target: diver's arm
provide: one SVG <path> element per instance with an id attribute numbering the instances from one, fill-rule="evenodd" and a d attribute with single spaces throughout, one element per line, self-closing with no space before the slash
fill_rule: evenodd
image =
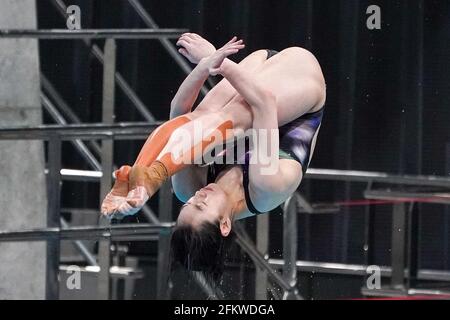
<path id="1" fill-rule="evenodd" d="M 272 92 L 260 84 L 258 82 L 251 73 L 247 72 L 238 65 L 233 63 L 224 62 L 220 68 L 220 72 L 233 86 L 242 96 L 246 102 L 250 105 L 253 116 L 252 128 L 254 129 L 253 142 L 253 151 L 250 159 L 249 172 L 249 192 L 258 210 L 264 212 L 272 210 L 274 203 L 279 203 L 278 199 L 285 199 L 287 194 L 291 194 L 298 186 L 302 178 L 301 166 L 297 161 L 279 159 L 279 138 L 277 104 L 276 98 Z"/>
<path id="2" fill-rule="evenodd" d="M 185 79 L 179 88 L 176 94 L 171 102 L 170 113 L 170 117 L 171 119 L 184 114 L 190 112 L 196 100 L 203 85 L 209 76 L 209 72 L 207 67 L 204 62 L 200 61 L 199 63 L 193 70 Z"/>
<path id="3" fill-rule="evenodd" d="M 182 35 L 176 44 L 182 47 L 178 51 L 193 63 L 198 64 L 195 68 L 184 81 L 171 102 L 171 118 L 190 112 L 197 98 L 202 87 L 209 76 L 211 68 L 221 64 L 224 60 L 228 62 L 227 56 L 237 52 L 244 47 L 241 40 L 239 42 L 235 37 L 223 47 L 218 50 L 208 41 L 196 34 L 190 33 Z"/>

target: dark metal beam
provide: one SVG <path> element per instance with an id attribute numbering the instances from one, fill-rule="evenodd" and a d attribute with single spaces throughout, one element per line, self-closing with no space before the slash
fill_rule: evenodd
<path id="1" fill-rule="evenodd" d="M 298 272 L 305 272 L 329 274 L 351 275 L 358 276 L 366 276 L 368 265 L 360 265 L 336 263 L 305 261 L 297 261 L 296 263 Z M 419 280 L 446 282 L 450 282 L 450 271 L 433 270 L 423 269 L 418 271 L 417 276 Z M 269 259 L 268 262 L 273 268 L 282 269 L 285 261 L 281 259 Z M 389 266 L 380 266 L 382 277 L 390 277 L 392 273 L 392 268 Z M 405 276 L 408 274 L 405 270 Z"/>
<path id="2" fill-rule="evenodd" d="M 170 272 L 170 234 L 163 234 L 158 241 L 157 278 L 157 300 L 166 300 L 170 298 L 170 288 L 169 284 Z M 173 221 L 172 213 L 173 211 L 173 195 L 170 181 L 166 181 L 159 191 L 159 220 L 162 222 L 168 222 Z"/>
<path id="3" fill-rule="evenodd" d="M 49 173 L 47 181 L 48 198 L 47 215 L 47 228 L 60 228 L 60 210 L 61 188 L 61 177 L 60 173 L 61 167 L 61 152 L 62 144 L 59 136 L 55 135 L 49 141 L 48 162 L 49 168 Z M 54 238 L 49 240 L 46 245 L 46 300 L 57 300 L 59 297 L 59 287 L 58 276 L 60 256 L 60 243 L 58 238 Z"/>
<path id="4" fill-rule="evenodd" d="M 377 172 L 369 172 L 346 170 L 320 169 L 314 169 L 310 168 L 305 176 L 306 179 L 320 180 L 339 181 L 366 182 L 381 182 L 391 184 L 416 185 L 427 186 L 435 186 L 450 187 L 450 178 L 437 176 L 411 175 L 399 175 Z"/>
<path id="5" fill-rule="evenodd" d="M 412 202 L 429 203 L 446 204 L 450 204 L 450 193 L 428 192 L 414 192 L 402 191 L 380 190 L 369 190 L 364 192 L 364 197 L 368 199 L 379 200 L 389 200 L 403 202 Z"/>
<path id="6" fill-rule="evenodd" d="M 83 39 L 150 39 L 173 38 L 178 38 L 184 33 L 189 31 L 186 29 L 83 29 L 79 30 L 57 29 L 0 29 L 0 38 L 28 38 L 52 40 Z"/>
<path id="7" fill-rule="evenodd" d="M 107 39 L 104 48 L 104 60 L 105 58 L 103 73 L 102 122 L 108 124 L 114 124 L 115 84 L 114 77 L 116 66 L 116 44 L 115 39 Z M 111 296 L 110 278 L 109 274 L 111 263 L 111 243 L 110 239 L 99 240 L 98 249 L 98 261 L 100 268 L 98 279 L 97 294 L 97 298 L 103 300 L 108 300 Z M 99 206 L 110 190 L 112 185 L 112 178 L 111 173 L 113 169 L 114 139 L 106 139 L 102 141 L 101 150 L 101 167 L 103 172 L 100 183 L 100 201 Z M 99 226 L 110 227 L 111 221 L 102 217 L 99 220 Z"/>
<path id="8" fill-rule="evenodd" d="M 264 257 L 268 256 L 269 246 L 269 214 L 257 215 L 256 238 L 256 250 L 261 253 Z M 266 271 L 260 268 L 256 268 L 255 273 L 255 300 L 267 300 L 267 288 L 268 284 L 267 273 Z"/>
<path id="9" fill-rule="evenodd" d="M 301 197 L 295 191 L 292 196 L 287 199 L 283 208 L 283 258 L 285 262 L 283 268 L 283 276 L 285 280 L 290 286 L 292 290 L 285 291 L 284 296 L 285 299 L 300 299 L 297 288 L 297 270 L 296 266 L 298 241 L 297 234 L 298 229 L 297 220 L 297 213 L 299 201 Z"/>
<path id="10" fill-rule="evenodd" d="M 90 226 L 63 228 L 53 227 L 55 228 L 47 228 L 16 231 L 0 231 L 0 242 L 15 242 L 38 241 L 45 241 L 57 239 L 62 240 L 89 240 L 110 239 L 116 241 L 120 241 L 132 237 L 137 241 L 144 241 L 157 239 L 161 233 L 170 233 L 174 223 L 163 223 L 158 225 L 152 224 L 129 224 L 117 225 L 106 227 Z"/>
<path id="11" fill-rule="evenodd" d="M 406 232 L 407 222 L 405 203 L 399 203 L 394 205 L 393 211 L 392 222 L 391 256 L 392 273 L 391 278 L 391 286 L 393 289 L 397 289 L 401 290 L 405 289 L 405 262 L 406 236 Z"/>
<path id="12" fill-rule="evenodd" d="M 0 128 L 0 140 L 48 140 L 55 135 L 59 135 L 62 140 L 69 140 L 78 139 L 93 140 L 110 139 L 114 136 L 115 140 L 146 139 L 151 132 L 163 123 L 162 122 L 148 123 L 118 123 L 113 125 L 100 123 L 92 124 L 88 124 L 66 125 L 62 126 L 58 125 L 45 125 L 34 127 L 28 127 Z"/>

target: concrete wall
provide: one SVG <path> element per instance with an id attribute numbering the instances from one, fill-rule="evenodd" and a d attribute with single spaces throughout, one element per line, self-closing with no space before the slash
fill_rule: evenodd
<path id="1" fill-rule="evenodd" d="M 46 186 L 44 172 L 44 156 L 43 143 L 36 141 L 0 141 L 0 230 L 12 230 L 42 227 L 46 225 Z M 10 126 L 39 125 L 42 121 L 41 116 L 38 44 L 37 40 L 23 39 L 0 39 L 0 127 Z M 0 299 L 45 299 L 45 243 L 0 243 Z M 35 0 L 0 0 L 0 29 L 37 29 Z"/>

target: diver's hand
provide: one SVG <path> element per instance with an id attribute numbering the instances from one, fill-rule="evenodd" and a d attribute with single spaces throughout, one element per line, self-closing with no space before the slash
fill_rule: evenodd
<path id="1" fill-rule="evenodd" d="M 140 188 L 130 191 L 127 197 L 114 196 L 110 194 L 106 197 L 102 205 L 101 212 L 103 217 L 111 220 L 112 219 L 121 220 L 127 216 L 132 216 L 139 212 L 145 204 L 149 198 L 146 193 L 145 188 L 141 187 Z"/>
<path id="2" fill-rule="evenodd" d="M 126 198 L 129 191 L 129 187 L 128 178 L 131 166 L 125 165 L 119 169 L 114 172 L 115 183 L 111 190 L 106 196 L 101 205 L 101 210 L 102 216 L 109 217 L 114 214 L 117 210 L 121 203 L 126 202 Z"/>
<path id="3" fill-rule="evenodd" d="M 215 76 L 221 73 L 221 66 L 224 60 L 229 56 L 236 53 L 245 47 L 243 40 L 237 40 L 237 37 L 233 37 L 230 41 L 221 48 L 217 50 L 210 56 L 206 58 L 202 59 L 202 64 L 203 63 L 207 66 L 210 75 Z"/>
<path id="4" fill-rule="evenodd" d="M 126 197 L 124 196 L 119 196 L 115 195 L 111 192 L 107 194 L 107 195 L 103 201 L 101 207 L 101 212 L 102 216 L 110 218 L 113 215 L 117 212 L 117 208 L 123 203 L 126 203 Z"/>
<path id="5" fill-rule="evenodd" d="M 213 54 L 217 49 L 208 41 L 197 34 L 193 33 L 184 33 L 178 40 L 176 44 L 182 47 L 178 51 L 184 56 L 192 63 L 197 64 L 203 59 Z"/>

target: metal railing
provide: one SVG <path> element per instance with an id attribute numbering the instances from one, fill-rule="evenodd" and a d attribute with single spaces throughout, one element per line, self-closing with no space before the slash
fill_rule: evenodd
<path id="1" fill-rule="evenodd" d="M 53 120 L 60 125 L 67 125 L 68 123 L 63 115 L 58 110 L 62 110 L 65 116 L 69 118 L 72 124 L 81 124 L 80 119 L 73 112 L 69 105 L 64 100 L 45 75 L 41 73 L 41 81 L 42 87 L 55 102 L 56 106 L 52 103 L 46 93 L 41 92 L 41 101 L 44 108 Z M 76 140 L 71 142 L 75 148 L 86 161 L 91 168 L 95 171 L 91 174 L 86 171 L 80 171 L 83 173 L 80 175 L 78 170 L 62 170 L 61 175 L 64 180 L 81 181 L 95 181 L 94 177 L 102 178 L 101 166 L 96 157 L 101 155 L 101 146 L 95 141 L 88 141 L 93 150 L 93 154 L 89 149 L 87 145 L 81 140 Z M 148 220 L 153 223 L 158 223 L 155 214 L 147 204 L 142 209 L 143 213 Z M 113 170 L 117 170 L 117 167 L 113 165 Z"/>
<path id="2" fill-rule="evenodd" d="M 89 240 L 110 239 L 114 241 L 139 241 L 158 240 L 162 233 L 171 233 L 170 229 L 174 226 L 173 222 L 159 225 L 147 224 L 114 225 L 107 227 L 83 226 L 79 227 L 53 228 L 46 228 L 26 230 L 16 231 L 0 231 L 0 242 L 19 242 L 42 241 L 80 240 Z"/>
<path id="3" fill-rule="evenodd" d="M 101 273 L 99 289 L 99 298 L 109 298 L 109 242 L 113 237 L 104 235 L 109 226 L 88 230 L 60 229 L 60 184 L 62 176 L 61 159 L 61 142 L 67 140 L 104 140 L 101 147 L 102 159 L 101 170 L 109 174 L 98 174 L 92 176 L 101 180 L 102 197 L 111 186 L 112 156 L 112 140 L 145 138 L 159 123 L 145 124 L 113 124 L 114 90 L 114 82 L 118 80 L 118 75 L 115 70 L 115 39 L 157 39 L 162 40 L 172 37 L 177 37 L 186 30 L 173 29 L 167 30 L 160 29 L 118 30 L 84 30 L 76 31 L 62 30 L 0 30 L 0 38 L 71 39 L 106 39 L 104 54 L 100 59 L 104 64 L 103 124 L 85 125 L 43 126 L 32 128 L 5 128 L 0 131 L 0 139 L 18 139 L 45 140 L 49 141 L 48 181 L 49 187 L 48 229 L 23 231 L 20 235 L 6 232 L 0 234 L 0 239 L 7 241 L 8 235 L 16 241 L 22 238 L 48 240 L 47 287 L 47 298 L 57 298 L 57 271 L 59 267 L 59 241 L 66 236 L 74 240 L 85 232 L 95 234 L 95 238 L 102 239 L 99 255 L 99 261 Z M 392 175 L 380 173 L 317 169 L 309 169 L 305 179 L 327 180 L 357 182 L 366 182 L 369 190 L 373 182 L 381 182 L 391 184 L 444 187 L 450 187 L 450 177 Z M 291 242 L 285 246 L 284 278 L 271 271 L 269 262 L 256 250 L 255 246 L 242 237 L 237 240 L 247 253 L 284 289 L 286 294 L 300 298 L 294 290 L 296 281 L 293 261 L 295 245 L 293 241 L 296 230 L 287 227 L 284 233 L 284 239 Z M 397 237 L 393 254 L 392 273 L 396 275 L 392 281 L 392 287 L 405 286 L 404 272 L 405 266 L 397 257 L 405 257 L 401 253 L 401 246 L 406 241 L 405 237 Z M 407 219 L 406 208 L 400 204 L 394 204 L 394 217 L 399 217 L 392 226 L 397 227 L 412 222 Z M 286 214 L 285 219 L 291 223 L 295 214 Z M 159 292 L 163 291 L 166 282 L 162 281 L 158 284 Z M 167 257 L 160 257 L 163 263 L 167 263 Z M 392 199 L 399 196 L 390 194 L 388 199 Z M 164 267 L 159 266 L 159 272 L 164 272 Z M 370 193 L 366 193 L 366 197 L 371 198 Z M 137 0 L 130 3 L 137 5 Z M 167 279 L 164 275 L 159 279 Z M 150 115 L 146 119 L 153 119 Z M 378 200 L 381 194 L 377 194 Z M 408 270 L 417 271 L 412 268 Z M 435 195 L 430 196 L 436 199 Z M 409 278 L 415 275 L 410 274 Z"/>
<path id="4" fill-rule="evenodd" d="M 109 244 L 111 240 L 128 238 L 128 240 L 149 239 L 155 239 L 161 236 L 160 231 L 170 226 L 165 224 L 154 225 L 112 226 L 108 223 L 104 226 L 94 227 L 60 228 L 61 147 L 63 141 L 80 140 L 100 140 L 107 141 L 127 139 L 145 139 L 152 130 L 156 128 L 158 124 L 134 124 L 125 124 L 107 125 L 103 124 L 58 126 L 54 125 L 31 128 L 1 128 L 0 133 L 0 140 L 39 140 L 48 141 L 48 206 L 47 217 L 48 225 L 46 229 L 22 231 L 12 231 L 0 233 L 0 241 L 24 241 L 47 240 L 46 295 L 47 299 L 56 299 L 58 294 L 59 246 L 59 241 L 64 239 L 79 240 L 88 237 L 97 239 L 101 241 L 105 241 Z M 99 278 L 109 283 L 110 257 L 109 247 L 104 250 L 99 250 L 99 259 L 100 271 Z M 102 166 L 107 173 L 102 175 L 110 177 L 110 166 Z M 105 292 L 100 292 L 100 297 L 105 298 Z M 109 288 L 105 288 L 106 292 L 109 297 Z M 172 199 L 165 199 L 170 204 Z M 113 157 L 106 153 L 106 157 Z M 128 232 L 128 237 L 123 234 Z"/>
<path id="5" fill-rule="evenodd" d="M 120 140 L 129 139 L 144 139 L 159 124 L 135 123 L 122 123 L 113 125 L 102 124 L 80 125 L 68 125 L 64 126 L 50 125 L 31 128 L 26 127 L 20 128 L 4 128 L 0 130 L 0 140 L 14 140 L 18 139 L 31 140 L 49 140 L 49 184 L 56 186 L 60 184 L 61 174 L 65 172 L 67 176 L 75 175 L 68 170 L 61 168 L 56 157 L 60 155 L 61 142 L 79 139 L 88 140 L 101 139 L 99 140 L 110 139 Z M 297 230 L 291 227 L 296 225 L 295 220 L 296 215 L 299 211 L 299 206 L 303 203 L 301 198 L 297 193 L 286 202 L 285 207 L 283 236 L 285 245 L 284 252 L 284 261 L 270 260 L 262 255 L 248 238 L 244 236 L 238 237 L 238 242 L 244 250 L 249 255 L 259 268 L 263 269 L 268 273 L 269 277 L 285 291 L 285 298 L 292 295 L 296 298 L 300 298 L 294 289 L 296 285 L 296 270 L 303 267 L 300 261 L 296 261 L 296 252 Z M 7 240 L 16 240 L 22 237 L 28 239 L 46 238 L 50 241 L 65 239 L 74 239 L 84 232 L 90 232 L 86 229 L 68 231 L 64 229 L 52 228 L 47 230 L 29 231 L 7 235 L 7 233 L 0 233 L 0 241 Z M 360 175 L 353 173 L 343 172 L 345 177 L 333 175 L 340 174 L 335 171 L 330 175 L 330 170 L 310 169 L 304 179 L 314 179 L 318 173 L 322 180 L 325 176 L 330 180 L 340 180 L 361 182 L 363 178 L 380 180 L 384 182 L 402 184 L 404 180 L 397 180 L 386 174 L 377 175 L 373 173 Z M 431 177 L 427 181 L 440 186 L 450 186 L 449 179 L 445 177 Z M 408 184 L 423 185 L 425 177 L 408 176 Z M 405 268 L 394 263 L 389 272 L 391 276 L 395 273 L 399 274 L 397 269 L 402 270 L 401 274 L 405 275 Z M 351 272 L 354 268 L 350 265 L 341 265 L 336 273 Z M 102 231 L 107 233 L 108 228 L 102 227 L 91 230 L 96 238 L 103 238 L 99 235 Z M 59 199 L 59 193 L 58 188 L 53 188 L 53 192 L 50 198 Z M 427 277 L 420 276 L 424 271 L 418 271 L 419 277 L 426 279 L 434 276 L 432 271 L 427 271 Z M 277 273 L 273 267 L 277 268 L 281 266 L 284 270 L 282 276 Z M 130 226 L 129 231 L 133 228 L 142 228 L 142 225 Z M 87 174 L 81 171 L 77 174 L 85 178 Z M 98 176 L 92 178 L 99 180 L 102 173 L 97 171 Z M 403 198 L 409 194 L 403 192 L 399 195 Z M 170 203 L 162 200 L 161 205 Z M 388 199 L 396 199 L 391 194 Z M 93 171 L 88 171 L 88 175 L 92 175 Z M 366 196 L 370 197 L 370 192 L 366 192 Z M 56 213 L 48 211 L 52 216 Z M 442 198 L 442 194 L 438 193 L 439 198 Z M 145 240 L 152 238 L 144 236 Z M 446 279 L 443 275 L 439 279 Z M 400 215 L 396 210 L 395 215 Z M 448 203 L 446 197 L 444 203 Z M 167 208 L 162 210 L 171 211 Z M 55 206 L 50 206 L 55 210 Z"/>
<path id="6" fill-rule="evenodd" d="M 17 134 L 22 130 L 3 130 L 3 139 L 9 139 L 15 135 L 15 139 L 30 139 L 29 134 L 34 135 L 34 139 L 45 140 L 49 141 L 48 174 L 49 187 L 48 192 L 48 203 L 47 226 L 51 228 L 60 228 L 60 193 L 59 184 L 61 180 L 61 143 L 65 138 L 75 137 L 79 140 L 97 138 L 103 140 L 101 148 L 101 167 L 104 173 L 101 178 L 100 192 L 102 200 L 110 188 L 112 183 L 111 173 L 113 168 L 113 138 L 119 135 L 124 138 L 130 131 L 126 132 L 129 128 L 120 128 L 116 133 L 114 126 L 108 128 L 100 125 L 95 128 L 87 126 L 67 126 L 63 128 L 41 126 L 27 133 Z M 51 30 L 0 30 L 0 38 L 20 38 L 53 40 L 72 39 L 106 39 L 104 53 L 102 57 L 104 66 L 103 73 L 103 100 L 102 119 L 105 124 L 112 124 L 114 120 L 114 100 L 116 71 L 116 39 L 147 39 L 176 38 L 188 30 L 176 29 L 102 29 L 64 30 L 53 29 Z M 57 272 L 59 268 L 59 241 L 47 240 L 46 295 L 47 299 L 56 299 L 58 295 L 58 281 Z M 110 294 L 109 286 L 110 248 L 110 238 L 103 238 L 99 243 L 99 263 L 101 270 L 99 275 L 98 294 L 99 298 L 108 299 Z M 140 137 L 148 137 L 148 127 L 146 133 Z M 108 226 L 104 221 L 102 223 Z"/>
<path id="7" fill-rule="evenodd" d="M 82 29 L 78 30 L 58 29 L 0 29 L 0 38 L 29 38 L 34 39 L 57 40 L 82 39 L 146 39 L 177 38 L 189 30 L 186 29 L 107 29 Z"/>
<path id="8" fill-rule="evenodd" d="M 398 175 L 386 173 L 342 170 L 318 169 L 309 169 L 304 179 L 337 181 L 362 183 L 367 183 L 367 187 L 363 194 L 367 200 L 382 200 L 386 204 L 391 203 L 393 208 L 393 219 L 391 229 L 392 236 L 391 243 L 391 268 L 389 274 L 391 280 L 389 288 L 377 291 L 381 295 L 394 293 L 397 294 L 411 294 L 414 290 L 417 280 L 428 279 L 434 277 L 443 281 L 450 281 L 449 276 L 441 276 L 442 272 L 430 270 L 418 270 L 418 219 L 414 209 L 415 204 L 420 203 L 450 204 L 450 177 L 417 175 Z M 370 210 L 370 202 L 368 202 L 366 208 L 365 241 L 365 258 L 367 266 L 374 264 L 372 253 L 375 239 L 372 226 L 374 212 Z M 402 186 L 402 190 L 398 191 L 393 188 L 374 190 L 373 183 Z M 415 189 L 408 191 L 405 186 L 425 187 L 426 191 L 420 192 Z M 344 268 L 351 273 L 354 266 L 350 265 L 341 265 L 340 274 Z M 297 265 L 304 263 L 308 264 L 309 262 L 297 261 Z M 367 290 L 362 290 L 363 294 L 367 294 Z M 436 192 L 432 190 L 438 188 Z M 308 209 L 303 211 L 307 213 Z"/>
<path id="9" fill-rule="evenodd" d="M 53 29 L 47 30 L 0 30 L 0 37 L 9 38 L 31 38 L 52 40 L 75 39 L 80 39 L 91 48 L 92 53 L 104 67 L 103 104 L 103 123 L 112 123 L 114 102 L 114 80 L 134 105 L 143 117 L 151 123 L 158 124 L 150 112 L 119 73 L 115 71 L 115 39 L 155 39 L 159 40 L 185 72 L 189 73 L 193 69 L 178 54 L 174 46 L 168 39 L 178 37 L 183 33 L 189 31 L 184 29 L 160 29 L 141 5 L 137 1 L 132 4 L 147 25 L 151 25 L 153 29 L 94 29 L 72 30 Z M 101 183 L 101 194 L 105 194 L 109 189 L 111 182 L 111 176 L 103 174 L 101 166 L 80 138 L 73 142 L 76 148 L 96 172 L 92 175 L 86 172 L 81 175 L 74 174 L 75 170 L 61 169 L 59 173 L 61 178 L 65 180 L 86 180 L 99 178 Z M 58 105 L 73 122 L 79 123 L 79 120 L 46 77 L 42 75 L 43 87 L 52 97 Z M 44 107 L 51 116 L 60 124 L 68 124 L 45 94 L 41 93 L 41 99 Z M 112 141 L 105 141 L 101 147 L 94 141 L 90 142 L 97 154 L 112 154 Z M 194 278 L 210 297 L 221 296 L 220 292 L 212 292 L 201 275 L 195 275 Z M 155 224 L 159 224 L 159 220 L 147 205 L 142 210 L 148 220 Z M 106 39 L 104 54 L 96 44 L 91 46 L 90 39 Z M 57 0 L 53 2 L 61 13 L 65 16 L 65 3 L 61 0 Z M 85 248 L 81 242 L 74 241 L 76 246 L 91 263 L 93 258 L 86 255 Z M 105 298 L 109 296 L 109 288 L 100 286 L 98 294 Z M 111 157 L 102 157 L 102 164 L 107 163 L 111 168 L 112 164 Z M 105 253 L 109 245 L 106 243 L 99 249 Z M 159 285 L 158 296 L 163 296 L 163 288 Z M 206 96 L 208 89 L 204 86 L 200 92 Z M 106 254 L 102 254 L 100 260 L 109 259 Z M 55 174 L 46 169 L 47 173 L 50 177 Z M 19 134 L 21 138 L 28 134 Z M 160 272 L 166 271 L 159 267 Z M 86 127 L 79 127 L 83 131 Z M 15 135 L 10 130 L 9 134 Z M 167 240 L 163 241 L 168 245 Z"/>
<path id="10" fill-rule="evenodd" d="M 305 178 L 315 180 L 343 181 L 352 182 L 362 182 L 372 184 L 370 183 L 378 182 L 390 184 L 403 185 L 446 187 L 450 188 L 450 177 L 416 175 L 400 175 L 378 172 L 355 171 L 349 170 L 319 169 L 309 168 L 305 177 Z"/>

